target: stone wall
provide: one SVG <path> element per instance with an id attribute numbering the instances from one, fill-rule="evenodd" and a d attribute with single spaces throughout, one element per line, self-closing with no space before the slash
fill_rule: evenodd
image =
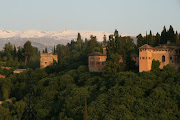
<path id="1" fill-rule="evenodd" d="M 52 53 L 41 53 L 40 64 L 40 68 L 44 68 L 48 66 L 53 64 L 53 60 L 56 60 L 54 61 L 58 62 L 58 58 L 57 55 L 53 55 Z"/>
<path id="2" fill-rule="evenodd" d="M 103 70 L 106 60 L 107 57 L 105 56 L 89 56 L 88 60 L 89 64 L 88 62 L 89 71 L 92 72 L 103 72 L 104 68 Z"/>

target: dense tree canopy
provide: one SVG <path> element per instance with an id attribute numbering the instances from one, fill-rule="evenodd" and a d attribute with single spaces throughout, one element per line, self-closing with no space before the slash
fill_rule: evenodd
<path id="1" fill-rule="evenodd" d="M 167 119 L 178 120 L 180 117 L 180 72 L 175 70 L 175 68 L 169 65 L 166 66 L 162 69 L 158 69 L 159 63 L 158 61 L 153 61 L 152 67 L 152 71 L 139 73 L 133 72 L 134 69 L 129 58 L 131 53 L 135 53 L 137 48 L 130 37 L 121 37 L 116 30 L 115 35 L 111 35 L 107 41 L 106 45 L 107 49 L 107 65 L 105 69 L 109 72 L 99 73 L 93 73 L 88 71 L 88 54 L 95 51 L 102 52 L 102 44 L 98 42 L 95 36 L 91 36 L 91 38 L 83 41 L 79 33 L 77 39 L 78 40 L 72 40 L 68 45 L 56 45 L 53 53 L 58 54 L 59 60 L 58 65 L 57 63 L 44 69 L 39 69 L 37 66 L 32 69 L 28 67 L 28 64 L 36 64 L 31 61 L 37 61 L 36 55 L 39 59 L 39 51 L 33 47 L 33 56 L 30 57 L 26 66 L 28 69 L 24 72 L 17 74 L 12 73 L 14 67 L 8 71 L 0 68 L 0 72 L 8 76 L 4 79 L 0 79 L 0 101 L 4 101 L 0 106 L 0 118 L 4 120 L 14 120 L 29 119 L 33 116 L 39 120 L 80 120 L 88 118 L 88 120 L 111 120 L 122 119 L 126 120 L 139 119 L 159 119 L 157 120 Z M 17 67 L 21 67 L 25 59 L 24 52 L 24 47 L 17 47 L 16 55 L 12 56 L 15 52 L 13 47 L 11 55 L 13 60 L 17 59 Z M 146 38 L 139 34 L 137 38 L 143 43 L 138 43 L 138 45 L 143 44 L 144 39 Z M 152 36 L 154 40 L 160 41 L 160 35 L 156 33 L 156 36 Z M 9 58 L 1 61 L 3 65 L 7 64 Z M 4 52 L 0 52 L 2 58 L 5 57 Z M 119 62 L 122 57 L 123 63 Z M 9 98 L 12 102 L 8 102 Z"/>

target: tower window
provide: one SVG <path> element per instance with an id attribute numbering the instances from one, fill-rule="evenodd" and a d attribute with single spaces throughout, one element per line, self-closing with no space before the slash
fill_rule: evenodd
<path id="1" fill-rule="evenodd" d="M 165 56 L 163 54 L 162 58 L 162 62 L 165 62 Z"/>

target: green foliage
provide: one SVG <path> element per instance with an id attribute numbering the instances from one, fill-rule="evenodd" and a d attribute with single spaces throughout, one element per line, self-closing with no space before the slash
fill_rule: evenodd
<path id="1" fill-rule="evenodd" d="M 134 40 L 129 37 L 124 37 L 118 36 L 118 32 L 119 31 L 115 30 L 115 36 L 111 35 L 109 36 L 109 40 L 107 44 L 107 59 L 105 69 L 105 74 L 110 75 L 115 74 L 126 69 L 127 70 L 131 69 L 130 68 L 128 65 L 130 64 L 130 55 L 135 52 L 135 45 L 133 41 Z"/>
<path id="2" fill-rule="evenodd" d="M 90 40 L 82 41 L 79 33 L 77 40 L 80 42 L 74 41 L 66 45 L 57 45 L 55 51 L 60 58 L 60 62 L 48 67 L 45 69 L 33 68 L 35 69 L 28 69 L 24 72 L 19 74 L 10 74 L 8 78 L 0 79 L 0 100 L 14 99 L 12 105 L 4 101 L 2 105 L 0 105 L 0 119 L 6 120 L 18 120 L 23 119 L 23 115 L 27 113 L 27 106 L 31 105 L 31 109 L 28 111 L 35 111 L 38 120 L 47 120 L 51 119 L 60 120 L 82 120 L 84 115 L 84 98 L 87 97 L 87 112 L 89 120 L 110 120 L 123 119 L 127 120 L 136 119 L 156 119 L 160 120 L 165 119 L 170 119 L 175 120 L 180 118 L 180 76 L 180 72 L 177 72 L 174 67 L 167 65 L 161 70 L 157 70 L 159 62 L 153 60 L 152 67 L 152 71 L 139 73 L 130 72 L 127 68 L 132 65 L 129 58 L 130 54 L 134 52 L 135 48 L 131 38 L 129 37 L 114 36 L 110 36 L 107 46 L 108 60 L 106 68 L 109 72 L 109 75 L 104 73 L 92 73 L 88 71 L 87 60 L 88 54 L 94 51 L 102 51 L 102 45 L 96 41 L 96 37 L 92 36 Z M 18 62 L 25 59 L 21 56 L 23 53 L 23 48 L 18 48 L 17 57 L 18 55 Z M 34 53 L 38 57 L 32 56 L 29 58 L 29 62 L 38 60 L 39 51 L 33 49 Z M 119 58 L 123 58 L 124 64 L 119 63 Z M 5 73 L 1 68 L 0 72 Z M 31 104 L 29 101 L 31 95 Z"/>
<path id="3" fill-rule="evenodd" d="M 160 70 L 159 65 L 160 67 L 160 63 L 157 59 L 157 61 L 153 59 L 151 69 L 151 71 L 158 72 Z"/>
<path id="4" fill-rule="evenodd" d="M 33 48 L 30 41 L 27 41 L 24 45 L 24 49 L 22 50 L 24 50 L 23 54 L 25 57 L 25 65 L 26 65 L 28 60 L 33 54 Z"/>

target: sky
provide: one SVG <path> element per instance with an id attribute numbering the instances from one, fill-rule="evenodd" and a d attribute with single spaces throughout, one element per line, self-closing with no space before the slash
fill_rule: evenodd
<path id="1" fill-rule="evenodd" d="M 174 29 L 180 32 L 180 0 L 0 0 L 0 29 L 7 30 L 33 30 L 54 31 L 66 29 L 71 30 L 80 30 L 103 31 L 113 33 L 116 28 L 120 34 L 136 34 L 149 32 L 152 29 L 152 33 L 161 32 L 165 25 L 167 29 L 171 24 Z"/>

